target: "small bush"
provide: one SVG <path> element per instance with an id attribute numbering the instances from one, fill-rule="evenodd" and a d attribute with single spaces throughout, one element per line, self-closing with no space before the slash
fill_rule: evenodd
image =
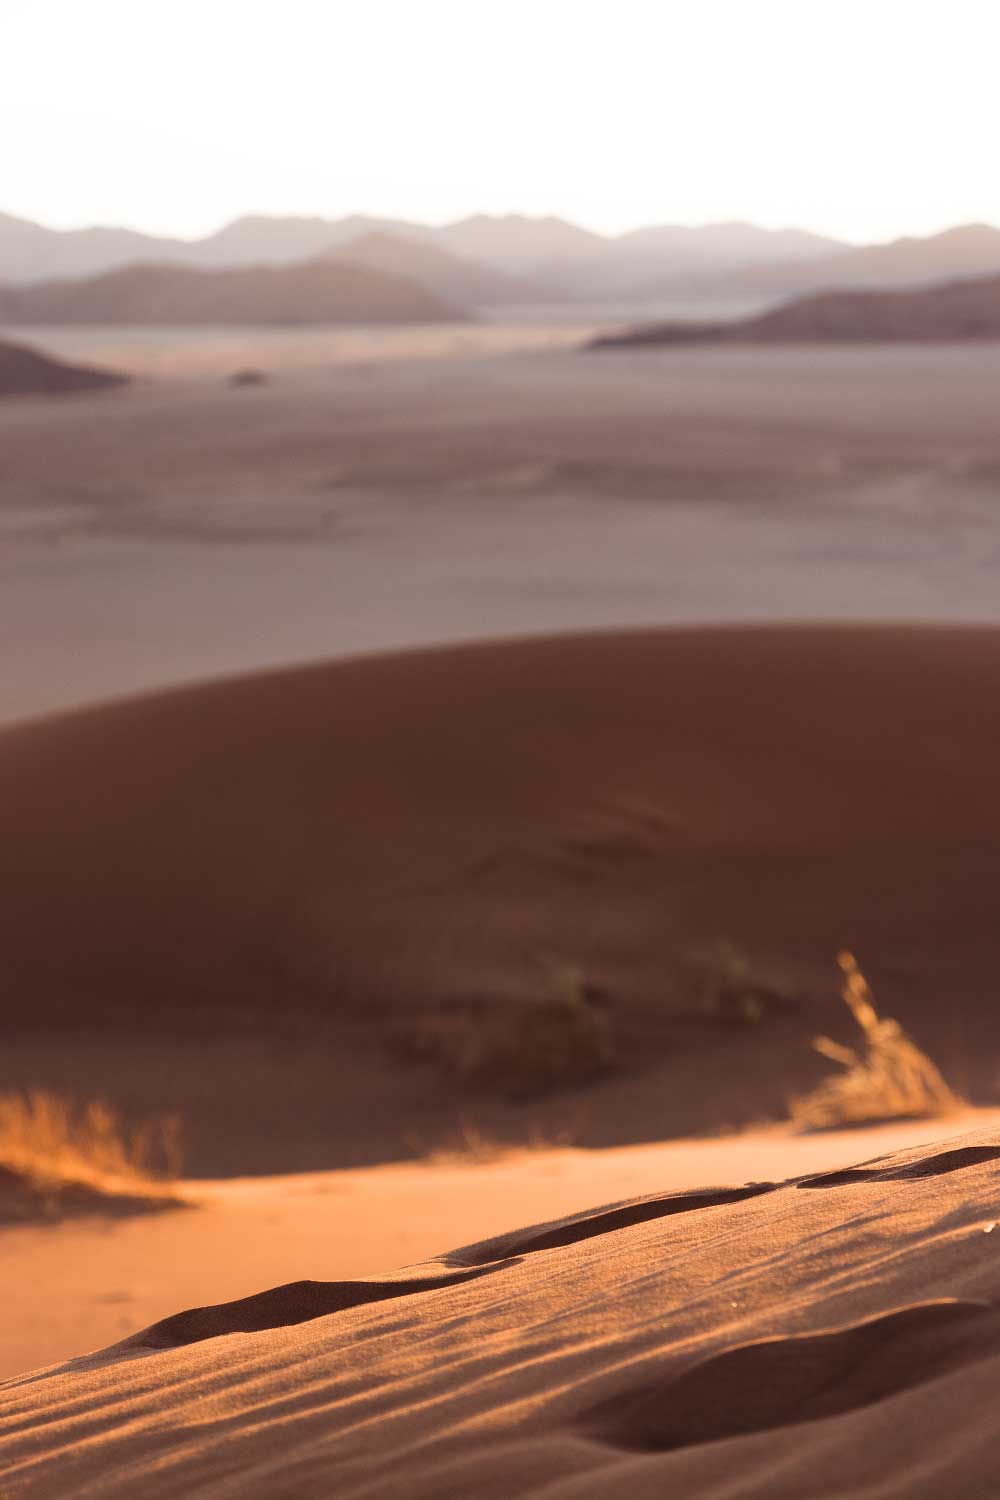
<path id="1" fill-rule="evenodd" d="M 97 1193 L 157 1193 L 180 1173 L 179 1121 L 174 1117 L 146 1124 L 131 1132 L 125 1130 L 117 1113 L 98 1100 L 79 1107 L 56 1094 L 40 1091 L 0 1094 L 0 1173 L 43 1195 L 69 1186 L 93 1189 Z"/>
<path id="2" fill-rule="evenodd" d="M 561 966 L 550 971 L 547 993 L 527 999 L 481 1000 L 473 999 L 444 1002 L 421 1013 L 403 1034 L 402 1042 L 409 1055 L 437 1064 L 452 1080 L 489 1084 L 513 1094 L 539 1093 L 555 1087 L 588 1081 L 613 1066 L 613 1050 L 609 1012 L 598 991 L 577 970 Z"/>
<path id="3" fill-rule="evenodd" d="M 799 996 L 784 980 L 762 967 L 728 940 L 722 939 L 689 955 L 686 966 L 688 973 L 687 983 L 699 1009 L 707 1015 L 721 1021 L 740 1024 L 756 1024 L 775 1011 L 789 1009 L 798 1003 Z"/>
<path id="4" fill-rule="evenodd" d="M 423 1159 L 433 1166 L 474 1166 L 487 1165 L 528 1155 L 566 1149 L 573 1144 L 574 1136 L 572 1131 L 566 1130 L 553 1134 L 535 1133 L 529 1139 L 516 1142 L 500 1140 L 488 1134 L 473 1122 L 463 1120 L 455 1137 L 448 1143 L 435 1147 L 424 1153 Z"/>
<path id="5" fill-rule="evenodd" d="M 841 993 L 863 1035 L 864 1045 L 858 1052 L 821 1035 L 812 1044 L 823 1055 L 842 1066 L 845 1071 L 822 1082 L 811 1093 L 791 1101 L 791 1118 L 801 1128 L 816 1129 L 871 1121 L 943 1115 L 960 1108 L 963 1102 L 950 1088 L 935 1065 L 906 1034 L 896 1020 L 878 1017 L 869 987 L 852 954 L 844 952 L 837 957 L 844 977 Z"/>

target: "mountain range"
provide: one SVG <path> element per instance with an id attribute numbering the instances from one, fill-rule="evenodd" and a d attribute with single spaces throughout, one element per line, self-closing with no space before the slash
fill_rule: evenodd
<path id="1" fill-rule="evenodd" d="M 335 256 L 290 264 L 270 264 L 209 269 L 165 263 L 128 265 L 93 277 L 0 286 L 0 323 L 11 325 L 52 324 L 261 325 L 464 322 L 470 315 L 462 307 L 443 298 L 413 279 Z"/>
<path id="2" fill-rule="evenodd" d="M 555 217 L 478 215 L 438 227 L 360 215 L 340 219 L 248 215 L 199 240 L 163 239 L 120 228 L 56 230 L 8 215 L 0 215 L 0 286 L 9 302 L 11 289 L 41 282 L 81 280 L 136 266 L 211 271 L 290 266 L 332 259 L 414 282 L 427 294 L 461 308 L 547 301 L 616 302 L 767 300 L 833 287 L 903 287 L 1000 273 L 1000 229 L 984 224 L 963 225 L 932 236 L 857 247 L 794 228 L 773 230 L 740 221 L 699 226 L 653 225 L 610 238 Z"/>
<path id="3" fill-rule="evenodd" d="M 746 268 L 744 283 L 748 290 L 780 294 L 823 287 L 852 287 L 885 288 L 930 285 L 952 279 L 1000 274 L 1000 229 L 986 223 L 961 225 L 925 238 L 906 237 L 887 243 L 869 245 L 812 258 L 808 263 L 783 263 Z"/>
<path id="4" fill-rule="evenodd" d="M 472 307 L 524 302 L 542 297 L 545 292 L 541 284 L 535 285 L 529 276 L 519 275 L 447 250 L 432 241 L 406 237 L 383 230 L 369 230 L 325 252 L 329 259 L 363 265 L 376 270 L 415 281 L 434 295 Z"/>

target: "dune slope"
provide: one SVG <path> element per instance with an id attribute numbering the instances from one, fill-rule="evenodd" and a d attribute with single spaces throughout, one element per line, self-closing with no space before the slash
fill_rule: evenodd
<path id="1" fill-rule="evenodd" d="M 1000 746 L 1000 632 L 969 628 L 773 628 L 672 630 L 504 643 L 348 661 L 178 691 L 33 724 L 0 736 L 0 945 L 5 971 L 3 1084 L 86 1088 L 147 1114 L 179 1110 L 190 1123 L 191 1171 L 293 1170 L 397 1157 L 497 1099 L 496 1124 L 521 1116 L 524 1096 L 562 1087 L 581 1144 L 614 1144 L 781 1114 L 788 1096 L 830 1070 L 808 1045 L 817 1031 L 851 1040 L 832 957 L 844 945 L 857 950 L 884 1012 L 899 1017 L 959 1090 L 989 1102 L 999 1025 L 992 999 L 1000 963 L 1000 809 L 993 789 Z M 209 1162 L 196 1155 L 200 1134 L 220 1145 L 255 1098 L 262 1154 Z M 280 1154 L 285 1134 L 305 1121 L 328 1155 Z M 82 1038 L 61 1073 L 55 1039 Z M 465 1040 L 487 1037 L 486 1058 L 465 1059 Z M 123 1050 L 125 1037 L 146 1038 L 147 1060 Z"/>
<path id="2" fill-rule="evenodd" d="M 39 1221 L 37 1195 L 25 1204 L 36 1222 L 4 1221 L 4 1197 L 0 1188 L 0 1245 L 6 1282 L 19 1290 L 6 1309 L 0 1356 L 0 1381 L 116 1342 L 185 1308 L 251 1299 L 260 1289 L 315 1277 L 355 1283 L 437 1255 L 442 1245 L 487 1239 L 518 1223 L 580 1214 L 596 1203 L 670 1192 L 680 1197 L 707 1182 L 740 1182 L 835 1171 L 867 1156 L 1000 1125 L 1000 1109 L 939 1120 L 901 1121 L 876 1127 L 796 1135 L 787 1125 L 706 1140 L 669 1141 L 598 1151 L 556 1147 L 473 1156 L 463 1154 L 332 1172 L 183 1182 L 173 1187 L 182 1207 L 149 1213 L 153 1201 L 77 1194 L 50 1204 L 51 1216 Z"/>
<path id="3" fill-rule="evenodd" d="M 253 1492 L 281 1500 L 340 1497 L 605 1496 L 624 1484 L 637 1497 L 688 1496 L 798 1500 L 808 1496 L 903 1495 L 922 1500 L 989 1494 L 1000 1450 L 993 1414 L 1000 1361 L 995 1196 L 1000 1137 L 992 1131 L 882 1157 L 853 1171 L 750 1184 L 749 1190 L 658 1194 L 498 1237 L 387 1276 L 350 1283 L 301 1282 L 222 1306 L 179 1314 L 97 1355 L 0 1387 L 0 1479 L 13 1497 L 177 1495 L 198 1500 Z"/>
<path id="4" fill-rule="evenodd" d="M 59 394 L 112 388 L 126 384 L 129 377 L 111 371 L 76 365 L 52 359 L 26 346 L 2 342 L 0 346 L 0 398 L 34 394 Z"/>

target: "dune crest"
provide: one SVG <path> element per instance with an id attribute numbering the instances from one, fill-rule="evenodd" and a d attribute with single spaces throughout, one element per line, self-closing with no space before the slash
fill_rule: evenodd
<path id="1" fill-rule="evenodd" d="M 368 1283 L 301 1283 L 168 1320 L 97 1355 L 7 1382 L 0 1390 L 0 1480 L 13 1496 L 134 1497 L 140 1471 L 144 1500 L 184 1493 L 195 1500 L 241 1492 L 288 1500 L 337 1496 L 431 1497 L 445 1494 L 598 1497 L 625 1481 L 638 1500 L 687 1495 L 792 1500 L 807 1494 L 902 1493 L 917 1500 L 989 1494 L 1000 1443 L 990 1419 L 1000 1362 L 999 1270 L 992 1230 L 1000 1133 L 982 1133 L 899 1152 L 852 1172 L 689 1196 L 682 1214 L 661 1198 L 657 1214 L 637 1219 L 624 1204 L 485 1242 Z"/>

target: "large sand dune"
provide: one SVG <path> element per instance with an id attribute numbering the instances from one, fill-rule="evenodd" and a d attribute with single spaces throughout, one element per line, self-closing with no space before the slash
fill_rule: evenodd
<path id="1" fill-rule="evenodd" d="M 224 682 L 92 710 L 7 732 L 0 741 L 0 911 L 6 1036 L 2 1081 L 68 1083 L 55 1040 L 72 1038 L 76 1081 L 143 1110 L 179 1108 L 187 1117 L 194 1170 L 282 1170 L 382 1159 L 437 1142 L 471 1112 L 504 1134 L 524 1129 L 526 1095 L 546 1129 L 569 1124 L 584 1143 L 609 1144 L 776 1115 L 828 1066 L 809 1051 L 816 1030 L 850 1033 L 835 987 L 834 953 L 851 945 L 871 970 L 882 1005 L 912 1028 L 960 1089 L 991 1099 L 998 1023 L 992 996 L 1000 963 L 1000 811 L 993 791 L 1000 745 L 1000 632 L 960 628 L 766 627 L 605 634 L 409 653 Z M 719 942 L 738 948 L 762 997 L 743 1020 Z M 485 1057 L 464 1063 L 465 1038 L 487 1037 Z"/>
<path id="2" fill-rule="evenodd" d="M 198 1500 L 253 1493 L 273 1500 L 448 1495 L 603 1497 L 625 1485 L 637 1497 L 703 1496 L 710 1500 L 802 1500 L 803 1496 L 906 1495 L 909 1500 L 976 1500 L 991 1493 L 1000 1452 L 993 1415 L 1000 1345 L 995 1238 L 997 1135 L 982 1131 L 843 1168 L 715 1188 L 669 1189 L 498 1235 L 396 1272 L 344 1281 L 304 1281 L 171 1316 L 95 1356 L 8 1382 L 0 1391 L 0 1480 L 14 1499 L 186 1496 Z"/>
<path id="3" fill-rule="evenodd" d="M 114 371 L 67 363 L 50 357 L 32 348 L 5 342 L 0 344 L 0 397 L 39 395 L 46 396 L 108 389 L 126 384 L 128 377 Z"/>
<path id="4" fill-rule="evenodd" d="M 871 1128 L 797 1134 L 790 1125 L 720 1138 L 662 1142 L 600 1151 L 535 1143 L 527 1149 L 506 1151 L 475 1141 L 426 1159 L 326 1172 L 182 1181 L 163 1188 L 160 1201 L 124 1196 L 120 1185 L 50 1196 L 41 1215 L 4 1225 L 0 1245 L 7 1284 L 19 1288 L 6 1310 L 0 1357 L 0 1380 L 108 1345 L 183 1308 L 244 1299 L 266 1287 L 314 1277 L 355 1280 L 435 1256 L 443 1244 L 488 1238 L 519 1224 L 588 1210 L 596 1203 L 659 1192 L 692 1190 L 709 1181 L 740 1181 L 838 1169 L 866 1154 L 895 1150 L 970 1129 L 997 1128 L 1000 1111 L 972 1111 L 936 1120 L 899 1121 Z M 0 1214 L 18 1207 L 0 1179 Z"/>

